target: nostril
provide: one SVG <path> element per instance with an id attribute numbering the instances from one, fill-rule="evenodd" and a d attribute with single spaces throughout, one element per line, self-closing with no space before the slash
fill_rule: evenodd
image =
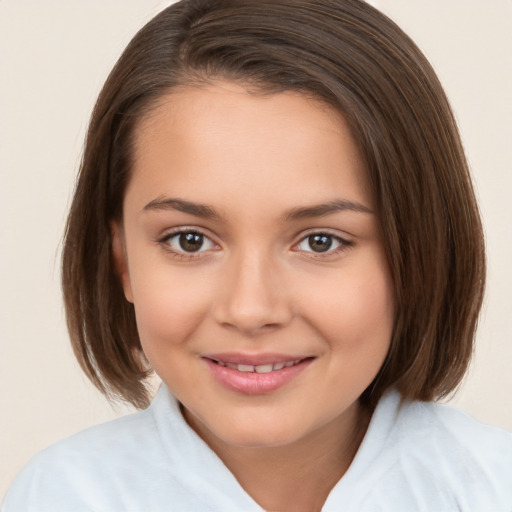
<path id="1" fill-rule="evenodd" d="M 261 255 L 251 255 L 243 254 L 230 262 L 229 271 L 225 274 L 214 309 L 215 321 L 224 327 L 236 330 L 248 335 L 253 335 L 277 329 L 288 323 L 291 317 L 291 311 L 285 287 L 279 285 L 274 277 L 273 264 Z"/>

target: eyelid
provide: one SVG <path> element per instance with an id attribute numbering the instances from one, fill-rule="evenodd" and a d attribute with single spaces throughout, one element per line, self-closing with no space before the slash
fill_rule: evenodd
<path id="1" fill-rule="evenodd" d="M 353 236 L 345 232 L 340 232 L 340 230 L 329 228 L 311 228 L 306 230 L 305 230 L 295 237 L 297 241 L 293 244 L 295 245 L 310 236 L 323 234 L 328 235 L 341 240 L 347 243 L 352 243 Z"/>
<path id="2" fill-rule="evenodd" d="M 218 237 L 208 229 L 197 225 L 186 225 L 180 225 L 168 228 L 161 230 L 162 234 L 158 237 L 159 241 L 161 239 L 168 238 L 174 235 L 182 233 L 193 232 L 200 234 L 212 240 Z"/>
<path id="3" fill-rule="evenodd" d="M 154 241 L 162 246 L 164 250 L 179 259 L 196 259 L 205 256 L 205 254 L 212 250 L 216 250 L 220 248 L 220 244 L 215 241 L 215 237 L 210 234 L 209 230 L 196 226 L 189 225 L 185 226 L 178 226 L 167 230 Z M 196 233 L 202 236 L 209 241 L 215 247 L 203 250 L 203 248 L 195 252 L 189 252 L 175 249 L 170 245 L 169 241 L 175 237 L 182 234 L 186 234 L 187 233 Z"/>
<path id="4" fill-rule="evenodd" d="M 312 228 L 300 234 L 297 241 L 293 244 L 292 249 L 293 251 L 305 253 L 310 257 L 319 258 L 327 258 L 345 251 L 353 246 L 353 242 L 350 238 L 343 235 L 339 232 L 328 228 L 324 229 L 320 228 Z M 298 249 L 299 245 L 313 235 L 327 235 L 337 240 L 340 245 L 334 249 L 330 249 L 324 252 L 309 251 Z"/>

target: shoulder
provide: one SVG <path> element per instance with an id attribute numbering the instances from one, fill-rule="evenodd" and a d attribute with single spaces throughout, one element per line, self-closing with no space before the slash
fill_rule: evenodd
<path id="1" fill-rule="evenodd" d="M 495 469 L 489 476 L 494 475 L 502 469 L 512 477 L 512 433 L 499 428 L 484 424 L 477 421 L 467 414 L 450 406 L 435 403 L 413 402 L 404 402 L 399 412 L 397 425 L 399 434 L 404 435 L 411 441 L 406 444 L 409 450 L 413 449 L 412 453 L 422 453 L 425 449 L 434 450 L 430 455 L 435 456 L 432 460 L 448 460 L 453 459 L 460 462 L 464 461 L 466 467 L 471 467 L 473 470 Z"/>
<path id="2" fill-rule="evenodd" d="M 390 442 L 396 453 L 396 465 L 393 474 L 416 492 L 427 496 L 434 495 L 440 503 L 451 503 L 455 510 L 480 511 L 512 511 L 512 434 L 502 429 L 480 423 L 463 412 L 448 406 L 434 403 L 414 402 L 405 401 L 399 405 L 394 429 Z"/>
<path id="3" fill-rule="evenodd" d="M 112 475 L 122 475 L 130 465 L 147 466 L 151 464 L 157 464 L 162 452 L 159 448 L 153 419 L 150 411 L 146 410 L 86 429 L 43 450 L 30 460 L 17 477 L 6 495 L 2 510 L 27 510 L 57 511 L 86 509 L 93 503 L 109 503 L 113 491 L 100 482 L 112 482 Z"/>
<path id="4" fill-rule="evenodd" d="M 163 385 L 148 409 L 83 431 L 57 443 L 36 455 L 17 477 L 8 492 L 1 508 L 2 512 L 77 512 L 90 511 L 121 512 L 179 510 L 219 511 L 224 510 L 259 510 L 223 464 L 183 419 L 178 402 Z"/>

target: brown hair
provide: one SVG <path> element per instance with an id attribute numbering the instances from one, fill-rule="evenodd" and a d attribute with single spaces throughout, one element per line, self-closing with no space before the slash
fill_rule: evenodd
<path id="1" fill-rule="evenodd" d="M 450 107 L 436 75 L 418 48 L 391 20 L 361 0 L 182 0 L 161 12 L 136 34 L 114 67 L 98 99 L 91 120 L 65 238 L 62 279 L 68 326 L 75 353 L 88 378 L 107 396 L 124 399 L 139 407 L 147 406 L 148 394 L 145 384 L 148 373 L 137 332 L 133 305 L 126 301 L 113 265 L 109 222 L 120 218 L 125 188 L 129 179 L 134 127 L 163 94 L 177 86 L 223 78 L 235 80 L 264 93 L 294 90 L 317 97 L 338 109 L 347 119 L 367 166 L 395 290 L 396 316 L 390 351 L 378 375 L 361 399 L 374 405 L 385 390 L 394 385 L 405 398 L 432 400 L 452 392 L 460 381 L 470 360 L 485 281 L 485 261 L 482 228 L 465 157 Z"/>

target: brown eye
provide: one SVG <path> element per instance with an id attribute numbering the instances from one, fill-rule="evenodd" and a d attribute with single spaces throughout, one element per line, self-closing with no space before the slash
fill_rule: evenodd
<path id="1" fill-rule="evenodd" d="M 204 241 L 204 236 L 198 233 L 183 233 L 178 236 L 180 248 L 187 252 L 196 252 L 200 250 L 203 245 Z"/>
<path id="2" fill-rule="evenodd" d="M 196 253 L 215 248 L 215 244 L 206 236 L 201 233 L 194 231 L 183 231 L 167 237 L 165 243 L 168 244 L 173 251 L 179 253 Z"/>
<path id="3" fill-rule="evenodd" d="M 339 237 L 328 233 L 314 233 L 303 238 L 297 246 L 298 250 L 313 253 L 334 253 L 338 249 L 351 244 L 347 241 Z"/>
<path id="4" fill-rule="evenodd" d="M 328 251 L 331 247 L 333 243 L 333 237 L 329 235 L 321 234 L 310 235 L 307 239 L 308 244 L 312 251 L 317 252 L 324 252 Z"/>

